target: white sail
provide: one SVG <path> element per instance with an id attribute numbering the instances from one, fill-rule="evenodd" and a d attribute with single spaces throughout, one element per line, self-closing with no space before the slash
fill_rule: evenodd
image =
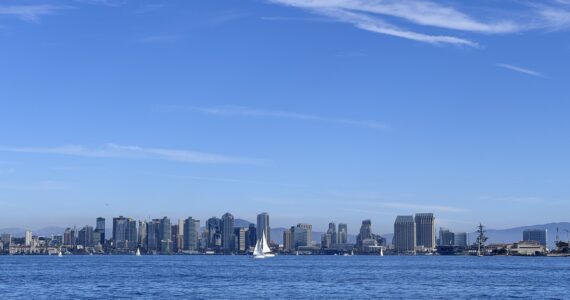
<path id="1" fill-rule="evenodd" d="M 262 250 L 263 254 L 271 253 L 271 251 L 270 247 L 269 247 L 266 239 L 265 238 L 265 232 L 264 232 L 261 239 L 262 243 Z"/>
<path id="2" fill-rule="evenodd" d="M 141 255 L 140 250 L 138 247 L 135 255 L 138 256 L 140 256 Z"/>
<path id="3" fill-rule="evenodd" d="M 384 256 L 383 252 L 383 248 L 379 248 L 381 249 L 380 252 L 380 256 Z"/>
<path id="4" fill-rule="evenodd" d="M 258 240 L 255 247 L 253 254 L 256 257 L 263 256 L 262 245 L 261 247 L 261 242 L 262 241 Z"/>

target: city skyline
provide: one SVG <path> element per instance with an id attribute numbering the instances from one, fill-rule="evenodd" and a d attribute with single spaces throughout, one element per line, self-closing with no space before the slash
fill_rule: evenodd
<path id="1" fill-rule="evenodd" d="M 438 215 L 437 226 L 468 232 L 481 221 L 491 229 L 568 221 L 570 171 L 570 143 L 565 142 L 570 131 L 568 92 L 570 4 L 560 1 L 541 0 L 537 6 L 515 1 L 466 4 L 456 0 L 419 6 L 415 0 L 391 6 L 382 1 L 221 0 L 217 1 L 87 1 L 11 0 L 0 3 L 0 106 L 0 213 L 0 228 L 17 227 L 36 229 L 46 226 L 84 225 L 86 219 L 124 215 L 140 220 L 171 216 L 171 220 L 186 219 L 189 215 L 203 221 L 231 210 L 232 216 L 252 222 L 261 209 L 271 212 L 271 225 L 287 228 L 304 222 L 326 232 L 329 222 L 348 224 L 349 234 L 357 233 L 362 220 L 371 219 L 380 234 L 391 231 L 395 216 L 427 211 Z"/>

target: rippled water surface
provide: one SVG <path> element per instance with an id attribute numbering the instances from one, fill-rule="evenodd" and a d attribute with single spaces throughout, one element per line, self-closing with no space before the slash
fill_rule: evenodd
<path id="1" fill-rule="evenodd" d="M 4 297 L 19 297 L 31 299 L 92 298 L 170 298 L 174 297 L 195 298 L 344 298 L 421 298 L 425 299 L 442 298 L 539 298 L 568 299 L 570 295 L 570 258 L 522 257 L 454 257 L 340 256 L 280 256 L 263 260 L 255 260 L 245 256 L 140 256 L 0 256 L 0 294 Z"/>

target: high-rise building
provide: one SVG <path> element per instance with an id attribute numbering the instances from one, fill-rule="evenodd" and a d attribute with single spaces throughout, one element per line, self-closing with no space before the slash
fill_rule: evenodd
<path id="1" fill-rule="evenodd" d="M 84 247 L 92 247 L 93 245 L 93 240 L 94 230 L 92 226 L 87 225 L 78 231 L 78 244 L 83 246 Z"/>
<path id="2" fill-rule="evenodd" d="M 247 241 L 246 243 L 247 237 L 247 228 L 240 227 L 238 228 L 234 228 L 234 250 L 242 253 L 246 251 L 247 249 Z"/>
<path id="3" fill-rule="evenodd" d="M 171 234 L 172 248 L 171 250 L 174 252 L 178 252 L 179 247 L 178 240 L 178 233 L 179 229 L 178 224 L 174 224 L 176 225 L 171 225 Z"/>
<path id="4" fill-rule="evenodd" d="M 371 224 L 371 220 L 367 219 L 369 220 L 363 220 L 361 225 L 359 234 L 357 236 L 357 245 L 362 246 L 364 240 L 372 239 L 374 238 L 372 233 Z"/>
<path id="5" fill-rule="evenodd" d="M 334 245 L 338 243 L 338 236 L 336 230 L 336 226 L 334 222 L 330 222 L 332 223 L 329 223 L 329 227 L 327 231 L 327 235 L 328 233 L 331 237 L 331 245 Z"/>
<path id="6" fill-rule="evenodd" d="M 137 230 L 136 221 L 130 218 L 126 218 L 122 216 L 118 216 L 120 217 L 113 218 L 113 238 L 114 244 L 116 249 L 127 249 L 132 250 L 136 248 L 137 240 Z"/>
<path id="7" fill-rule="evenodd" d="M 146 222 L 146 243 L 145 247 L 147 251 L 152 252 L 154 252 L 159 251 L 159 247 L 160 243 L 159 235 L 160 219 L 154 219 Z"/>
<path id="8" fill-rule="evenodd" d="M 255 225 L 256 224 L 250 223 L 248 228 L 247 237 L 247 247 L 248 249 L 254 247 L 256 247 L 255 246 L 257 242 L 257 231 Z"/>
<path id="9" fill-rule="evenodd" d="M 184 246 L 184 250 L 197 251 L 199 248 L 199 233 L 200 221 L 189 217 L 184 222 L 184 227 L 183 231 L 184 239 L 183 238 Z"/>
<path id="10" fill-rule="evenodd" d="M 177 250 L 178 252 L 184 249 L 184 221 L 183 219 L 179 219 L 177 229 L 178 229 L 177 236 L 177 240 L 176 242 L 177 246 Z"/>
<path id="11" fill-rule="evenodd" d="M 439 245 L 442 246 L 451 246 L 455 245 L 455 234 L 448 229 L 447 228 L 441 227 L 439 233 Z"/>
<path id="12" fill-rule="evenodd" d="M 234 228 L 234 219 L 233 215 L 228 212 L 229 213 L 225 213 L 222 217 L 222 247 L 226 252 L 230 252 L 234 250 L 235 235 Z"/>
<path id="13" fill-rule="evenodd" d="M 431 250 L 435 249 L 436 243 L 435 220 L 433 213 L 419 213 L 415 215 L 416 237 L 416 246 L 423 246 L 427 250 Z"/>
<path id="14" fill-rule="evenodd" d="M 332 235 L 329 233 L 325 233 L 321 235 L 321 248 L 331 248 L 332 246 Z"/>
<path id="15" fill-rule="evenodd" d="M 296 227 L 292 227 L 289 229 L 284 230 L 283 235 L 283 250 L 286 251 L 293 251 L 295 247 L 294 244 L 294 228 Z"/>
<path id="16" fill-rule="evenodd" d="M 467 232 L 457 232 L 459 233 L 455 233 L 455 244 L 456 246 L 467 247 L 469 243 L 469 237 Z"/>
<path id="17" fill-rule="evenodd" d="M 68 227 L 68 228 L 65 229 L 63 239 L 63 244 L 67 246 L 72 246 L 76 245 L 76 242 L 75 229 L 72 229 Z"/>
<path id="18" fill-rule="evenodd" d="M 106 232 L 105 226 L 106 228 L 105 222 L 105 218 L 101 217 L 97 217 L 99 218 L 96 218 L 96 227 L 94 231 L 94 245 L 98 244 L 105 245 L 106 237 L 105 230 Z"/>
<path id="19" fill-rule="evenodd" d="M 347 224 L 343 223 L 339 223 L 338 228 L 338 244 L 344 244 L 348 243 L 348 239 Z"/>
<path id="20" fill-rule="evenodd" d="M 312 244 L 312 225 L 304 223 L 300 223 L 294 228 L 294 232 L 293 232 L 295 248 L 301 247 L 304 246 L 311 246 Z"/>
<path id="21" fill-rule="evenodd" d="M 222 246 L 222 226 L 223 228 L 222 220 L 216 217 L 211 217 L 213 218 L 208 219 L 206 223 L 207 240 L 206 247 L 213 250 L 219 250 Z"/>
<path id="22" fill-rule="evenodd" d="M 26 231 L 25 232 L 25 246 L 32 246 L 32 232 L 28 230 Z"/>
<path id="23" fill-rule="evenodd" d="M 147 222 L 145 221 L 139 221 L 138 224 L 138 235 L 137 239 L 138 243 L 138 247 L 147 249 Z"/>
<path id="24" fill-rule="evenodd" d="M 265 212 L 264 212 L 257 215 L 257 240 L 261 239 L 262 234 L 265 234 L 265 238 L 268 244 L 270 241 L 270 231 L 269 214 Z"/>
<path id="25" fill-rule="evenodd" d="M 394 225 L 394 232 L 393 243 L 395 251 L 399 253 L 402 253 L 415 251 L 416 241 L 416 228 L 413 216 L 397 216 Z"/>
<path id="26" fill-rule="evenodd" d="M 541 245 L 546 246 L 547 242 L 547 229 L 527 229 L 523 231 L 523 241 L 533 241 L 537 242 Z"/>
<path id="27" fill-rule="evenodd" d="M 170 253 L 172 249 L 172 239 L 171 241 L 172 235 L 172 229 L 171 222 L 169 218 L 165 216 L 160 220 L 159 227 L 159 236 L 158 236 L 160 243 L 160 249 L 161 253 Z"/>

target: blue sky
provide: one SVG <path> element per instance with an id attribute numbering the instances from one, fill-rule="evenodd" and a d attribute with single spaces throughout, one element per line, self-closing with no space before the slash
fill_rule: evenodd
<path id="1" fill-rule="evenodd" d="M 375 232 L 391 232 L 395 215 L 434 211 L 439 225 L 469 231 L 480 221 L 494 228 L 568 220 L 570 175 L 570 85 L 570 2 L 562 0 L 524 1 L 465 1 L 285 0 L 147 1 L 113 0 L 4 0 L 0 4 L 0 227 L 36 227 L 92 224 L 97 216 L 111 217 L 121 214 L 135 218 L 192 216 L 201 220 L 230 211 L 237 217 L 253 221 L 257 212 L 268 211 L 273 227 L 308 222 L 321 231 L 329 221 L 349 223 L 349 230 L 355 233 L 362 219 L 371 218 Z"/>

